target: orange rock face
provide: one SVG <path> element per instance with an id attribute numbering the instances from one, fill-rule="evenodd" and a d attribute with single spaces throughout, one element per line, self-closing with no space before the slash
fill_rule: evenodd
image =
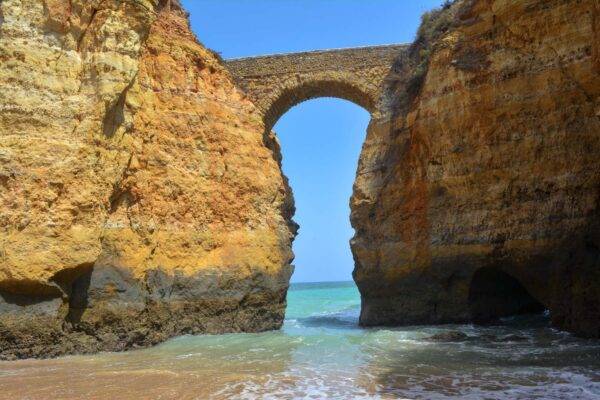
<path id="1" fill-rule="evenodd" d="M 352 220 L 357 232 L 352 244 L 356 262 L 355 277 L 364 299 L 361 320 L 364 325 L 457 322 L 485 319 L 547 307 L 556 325 L 585 336 L 600 336 L 600 142 L 599 7 L 597 1 L 541 0 L 480 0 L 455 2 L 455 24 L 434 46 L 424 84 L 407 109 L 391 108 L 388 118 L 372 122 L 363 151 L 352 203 Z M 402 95 L 407 82 L 401 82 L 397 94 Z"/>
<path id="2" fill-rule="evenodd" d="M 182 333 L 257 331 L 279 328 L 284 318 L 286 292 L 292 269 L 291 242 L 297 229 L 291 221 L 293 203 L 288 185 L 280 170 L 278 142 L 266 130 L 254 106 L 233 85 L 229 75 L 216 56 L 200 45 L 190 31 L 185 14 L 174 1 L 169 9 L 155 1 L 6 1 L 0 4 L 3 22 L 0 26 L 0 103 L 3 110 L 0 117 L 0 210 L 0 358 L 58 355 L 66 353 L 124 349 L 152 344 Z"/>
<path id="3" fill-rule="evenodd" d="M 147 346 L 184 333 L 256 332 L 281 327 L 292 260 L 291 243 L 296 231 L 291 193 L 280 167 L 279 146 L 254 105 L 238 90 L 217 56 L 199 44 L 191 32 L 184 12 L 175 0 L 2 0 L 0 8 L 0 359 L 36 357 Z M 596 0 L 459 0 L 449 10 L 453 22 L 430 50 L 415 44 L 412 56 L 400 58 L 389 77 L 381 115 L 371 123 L 362 154 L 352 202 L 352 222 L 357 231 L 352 246 L 356 262 L 355 277 L 363 298 L 361 321 L 363 325 L 489 321 L 506 315 L 549 309 L 555 325 L 586 336 L 600 336 L 600 6 Z M 416 54 L 430 61 L 421 85 L 409 78 L 423 73 L 409 61 Z"/>

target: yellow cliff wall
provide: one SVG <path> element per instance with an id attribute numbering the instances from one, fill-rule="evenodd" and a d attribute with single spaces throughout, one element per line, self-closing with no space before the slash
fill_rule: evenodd
<path id="1" fill-rule="evenodd" d="M 174 2 L 171 10 L 156 1 L 4 0 L 0 5 L 0 105 L 0 210 L 0 357 L 50 356 L 63 353 L 121 349 L 152 344 L 181 333 L 256 331 L 278 328 L 282 323 L 292 258 L 291 244 L 296 228 L 290 219 L 294 209 L 290 191 L 280 169 L 278 144 L 266 130 L 252 103 L 236 89 L 217 56 L 200 45 L 190 30 L 185 12 Z"/>

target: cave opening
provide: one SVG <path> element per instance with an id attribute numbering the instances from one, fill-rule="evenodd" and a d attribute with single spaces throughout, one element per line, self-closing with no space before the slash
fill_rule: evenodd
<path id="1" fill-rule="evenodd" d="M 497 268 L 491 267 L 485 267 L 476 271 L 471 281 L 468 300 L 472 321 L 478 324 L 488 324 L 497 322 L 500 318 L 518 315 L 542 313 L 545 309 L 544 305 L 532 296 L 519 280 L 507 273 Z"/>

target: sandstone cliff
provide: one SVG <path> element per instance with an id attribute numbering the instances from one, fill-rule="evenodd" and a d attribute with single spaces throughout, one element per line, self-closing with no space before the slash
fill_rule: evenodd
<path id="1" fill-rule="evenodd" d="M 182 333 L 257 331 L 278 328 L 282 323 L 292 258 L 291 244 L 296 228 L 291 219 L 293 204 L 287 183 L 280 170 L 277 141 L 264 133 L 265 128 L 253 104 L 235 88 L 216 55 L 202 47 L 191 34 L 185 14 L 175 1 L 141 0 L 115 1 L 61 0 L 2 0 L 0 10 L 0 358 L 43 357 L 66 353 L 124 349 L 152 344 Z"/>
<path id="2" fill-rule="evenodd" d="M 237 89 L 217 56 L 199 44 L 190 31 L 185 13 L 175 0 L 2 0 L 0 10 L 0 358 L 45 357 L 68 353 L 126 349 L 153 344 L 179 334 L 259 331 L 278 328 L 283 321 L 295 230 L 291 194 L 279 165 L 280 156 L 276 138 L 265 132 L 264 115 Z M 356 262 L 355 277 L 363 298 L 362 325 L 488 321 L 511 314 L 548 308 L 556 325 L 582 335 L 600 337 L 600 6 L 596 0 L 460 0 L 427 18 L 418 41 L 395 62 L 363 148 L 352 203 L 352 222 L 357 231 L 352 246 Z"/>
<path id="3" fill-rule="evenodd" d="M 600 54 L 600 4 L 594 0 L 458 0 L 454 5 L 425 19 L 421 35 L 409 56 L 398 60 L 388 80 L 386 116 L 372 122 L 361 157 L 352 203 L 352 221 L 357 233 L 352 243 L 356 264 L 354 275 L 363 297 L 362 325 L 459 322 L 479 319 L 486 321 L 512 313 L 548 309 L 556 326 L 587 336 L 600 337 Z M 434 43 L 427 43 L 428 29 L 440 29 Z"/>

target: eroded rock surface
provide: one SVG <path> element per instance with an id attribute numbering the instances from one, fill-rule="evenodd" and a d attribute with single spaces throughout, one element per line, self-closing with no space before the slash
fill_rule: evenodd
<path id="1" fill-rule="evenodd" d="M 45 357 L 68 353 L 123 349 L 154 344 L 178 334 L 260 331 L 281 327 L 292 260 L 291 244 L 296 228 L 291 221 L 293 203 L 288 185 L 280 170 L 278 145 L 273 136 L 264 134 L 265 128 L 255 108 L 235 86 L 216 55 L 201 46 L 190 31 L 186 16 L 176 1 L 138 0 L 133 1 L 5 0 L 0 3 L 0 279 L 0 358 Z"/>
<path id="2" fill-rule="evenodd" d="M 389 80 L 388 116 L 372 122 L 361 157 L 352 203 L 352 221 L 357 233 L 352 243 L 356 264 L 354 276 L 362 295 L 362 325 L 463 322 L 479 317 L 492 318 L 541 306 L 550 310 L 554 325 L 585 336 L 600 337 L 600 108 L 600 6 L 596 0 L 550 0 L 460 0 L 449 10 L 452 24 L 430 50 L 428 70 L 417 92 L 409 76 L 422 73 L 407 59 L 399 59 Z"/>
<path id="3" fill-rule="evenodd" d="M 296 231 L 291 194 L 281 170 L 278 143 L 268 129 L 274 121 L 238 90 L 217 56 L 197 43 L 176 0 L 2 0 L 0 12 L 0 358 L 47 357 L 61 354 L 126 349 L 157 343 L 178 334 L 259 331 L 281 327 L 292 260 L 291 243 Z M 362 295 L 362 325 L 489 321 L 516 313 L 549 309 L 555 325 L 584 336 L 600 337 L 600 6 L 595 0 L 459 0 L 434 25 L 441 33 L 430 47 L 418 42 L 399 57 L 389 75 L 363 147 L 352 203 L 352 221 L 357 233 L 352 243 L 356 266 L 354 275 Z M 294 102 L 320 95 L 355 96 L 333 89 L 286 93 Z"/>

